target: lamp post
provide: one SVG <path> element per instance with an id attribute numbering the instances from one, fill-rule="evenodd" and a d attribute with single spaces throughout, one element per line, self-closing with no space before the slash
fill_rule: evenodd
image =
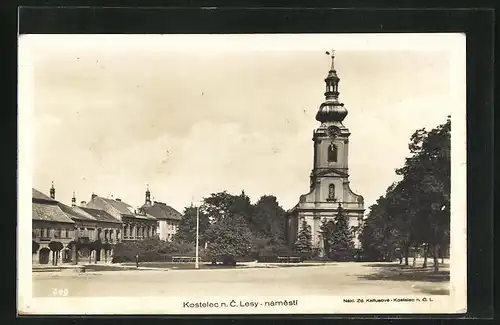
<path id="1" fill-rule="evenodd" d="M 198 269 L 199 267 L 199 206 L 197 206 L 196 211 L 196 256 L 195 265 L 195 269 Z"/>

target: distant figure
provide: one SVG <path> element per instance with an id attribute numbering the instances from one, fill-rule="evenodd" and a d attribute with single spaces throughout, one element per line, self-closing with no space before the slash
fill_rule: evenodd
<path id="1" fill-rule="evenodd" d="M 403 257 L 402 253 L 398 248 L 396 251 L 396 256 L 399 260 L 399 261 L 400 266 L 403 262 Z"/>
<path id="2" fill-rule="evenodd" d="M 136 259 L 136 266 L 138 269 L 139 265 L 139 256 L 137 253 L 135 257 Z"/>

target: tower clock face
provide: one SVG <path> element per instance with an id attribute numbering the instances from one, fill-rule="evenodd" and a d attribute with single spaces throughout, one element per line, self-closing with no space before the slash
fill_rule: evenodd
<path id="1" fill-rule="evenodd" d="M 329 128 L 328 126 L 327 133 L 328 135 L 333 138 L 338 137 L 336 136 L 340 135 L 340 129 L 336 126 L 330 126 Z"/>

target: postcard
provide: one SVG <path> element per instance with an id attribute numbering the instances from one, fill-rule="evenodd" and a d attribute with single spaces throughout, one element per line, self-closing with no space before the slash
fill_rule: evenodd
<path id="1" fill-rule="evenodd" d="M 466 92 L 465 34 L 287 34 L 201 35 L 23 35 L 19 36 L 18 295 L 19 315 L 142 314 L 176 315 L 183 314 L 455 314 L 467 311 L 466 189 Z M 32 236 L 32 251 L 28 251 L 29 232 Z"/>

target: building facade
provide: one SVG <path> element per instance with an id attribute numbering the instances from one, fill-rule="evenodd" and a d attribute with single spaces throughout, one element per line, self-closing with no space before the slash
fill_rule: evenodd
<path id="1" fill-rule="evenodd" d="M 139 240 L 157 237 L 157 219 L 143 211 L 137 209 L 118 198 L 114 199 L 104 198 L 92 193 L 91 200 L 84 207 L 104 211 L 110 215 L 122 224 L 122 228 L 120 232 L 122 241 L 128 241 Z"/>
<path id="2" fill-rule="evenodd" d="M 32 189 L 32 238 L 33 250 L 32 255 L 34 264 L 52 264 L 55 256 L 50 249 L 50 243 L 57 242 L 61 243 L 64 249 L 72 241 L 75 233 L 75 221 L 73 220 L 62 211 L 57 202 L 52 198 L 35 189 Z M 58 260 L 62 261 L 62 252 L 58 252 Z M 52 186 L 51 194 L 56 192 Z"/>
<path id="3" fill-rule="evenodd" d="M 313 131 L 313 139 L 314 148 L 313 169 L 310 175 L 310 189 L 308 193 L 300 196 L 298 204 L 286 213 L 286 238 L 289 246 L 293 246 L 297 240 L 297 236 L 303 221 L 306 221 L 307 225 L 311 227 L 313 247 L 323 253 L 323 242 L 320 231 L 321 224 L 324 220 L 333 219 L 340 209 L 347 216 L 350 226 L 356 229 L 362 224 L 364 212 L 364 200 L 362 196 L 352 192 L 349 181 L 349 157 L 348 152 L 350 131 L 342 123 L 347 114 L 344 104 L 339 102 L 339 95 L 338 86 L 340 81 L 334 66 L 334 57 L 332 53 L 332 64 L 325 81 L 326 85 L 325 100 L 320 106 L 315 119 L 321 123 L 319 127 Z M 356 234 L 355 245 L 359 247 L 359 242 Z"/>
<path id="4" fill-rule="evenodd" d="M 54 183 L 50 189 L 50 197 L 35 189 L 32 189 L 32 224 L 33 264 L 52 264 L 57 253 L 58 263 L 71 262 L 75 259 L 89 258 L 89 260 L 100 261 L 112 256 L 114 245 L 124 241 L 130 241 L 161 237 L 165 240 L 171 240 L 176 233 L 181 214 L 171 207 L 161 202 L 151 202 L 149 188 L 147 191 L 146 202 L 141 208 L 135 208 L 119 199 L 109 199 L 93 194 L 89 202 L 81 201 L 80 205 L 76 204 L 75 192 L 70 206 L 56 200 Z M 77 252 L 73 249 L 75 242 L 90 243 L 99 241 L 101 249 L 91 251 L 83 249 Z M 50 248 L 56 242 L 63 248 L 54 254 Z M 159 219 L 153 216 L 157 215 Z"/>
<path id="5" fill-rule="evenodd" d="M 165 203 L 151 200 L 151 194 L 148 186 L 145 195 L 145 203 L 141 206 L 140 211 L 149 215 L 151 215 L 157 219 L 157 234 L 161 240 L 172 241 L 174 237 L 178 230 L 179 224 L 182 217 L 182 214 L 170 206 Z"/>

